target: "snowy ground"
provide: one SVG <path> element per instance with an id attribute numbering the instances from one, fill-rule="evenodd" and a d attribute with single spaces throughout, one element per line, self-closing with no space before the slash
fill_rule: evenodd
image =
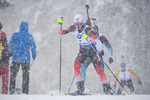
<path id="1" fill-rule="evenodd" d="M 113 58 L 114 62 L 111 64 L 111 68 L 114 73 L 116 73 L 116 71 L 120 66 L 121 60 L 121 56 L 125 56 L 126 65 L 135 71 L 142 81 L 142 86 L 139 85 L 136 79 L 132 76 L 136 96 L 128 96 L 124 98 L 148 98 L 142 95 L 150 95 L 150 82 L 149 78 L 150 74 L 150 45 L 149 47 L 150 39 L 150 0 L 7 0 L 13 2 L 12 6 L 0 8 L 0 20 L 3 24 L 2 30 L 6 32 L 8 41 L 10 40 L 11 34 L 18 30 L 20 24 L 23 19 L 29 22 L 29 31 L 34 37 L 37 47 L 38 54 L 36 60 L 33 65 L 30 72 L 30 85 L 29 96 L 6 96 L 0 95 L 0 100 L 5 100 L 9 99 L 14 100 L 18 99 L 21 100 L 27 99 L 31 100 L 36 98 L 37 100 L 42 98 L 47 99 L 51 98 L 56 99 L 62 99 L 60 98 L 69 99 L 73 97 L 60 96 L 56 96 L 52 97 L 48 95 L 49 91 L 57 91 L 59 88 L 59 67 L 60 63 L 59 56 L 60 58 L 59 50 L 60 50 L 59 46 L 58 23 L 58 19 L 63 16 L 64 20 L 63 24 L 63 28 L 67 28 L 68 26 L 73 24 L 73 18 L 75 14 L 79 13 L 83 15 L 85 23 L 87 18 L 86 13 L 85 4 L 88 4 L 90 7 L 89 11 L 90 17 L 94 17 L 97 21 L 96 23 L 99 28 L 101 33 L 109 40 L 113 48 Z M 67 91 L 74 75 L 74 61 L 77 55 L 79 50 L 79 46 L 75 37 L 73 33 L 69 33 L 68 35 L 62 36 L 62 88 L 62 93 Z M 91 64 L 87 70 L 85 86 L 85 92 L 94 94 L 98 93 L 102 94 L 102 84 L 99 77 Z M 87 100 L 93 98 L 98 99 L 105 98 L 110 99 L 110 98 L 114 99 L 118 97 L 122 98 L 122 96 L 103 96 L 94 96 L 80 97 Z M 22 80 L 22 70 L 20 69 L 16 79 L 16 88 L 21 88 Z M 108 62 L 108 50 L 104 45 L 105 58 L 105 62 L 110 65 Z M 72 92 L 76 91 L 76 87 L 75 80 L 72 86 L 71 91 Z M 112 75 L 111 80 L 111 86 L 115 85 L 114 84 L 114 78 Z M 109 76 L 109 71 L 105 67 L 105 73 Z M 0 94 L 1 92 L 1 81 L 0 77 Z"/>
<path id="2" fill-rule="evenodd" d="M 0 95 L 0 100 L 149 100 L 150 96 L 148 95 L 137 95 L 121 96 L 115 96 L 101 95 L 85 96 L 75 96 L 77 97 L 73 96 L 68 96 L 58 95 L 54 96 L 46 95 L 21 95 L 23 96 L 17 95 Z"/>

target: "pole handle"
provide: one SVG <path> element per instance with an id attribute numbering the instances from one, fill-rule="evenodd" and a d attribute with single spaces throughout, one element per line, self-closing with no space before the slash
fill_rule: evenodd
<path id="1" fill-rule="evenodd" d="M 89 10 L 89 5 L 85 5 L 87 11 L 87 15 L 88 21 L 90 18 L 89 17 L 88 8 Z"/>

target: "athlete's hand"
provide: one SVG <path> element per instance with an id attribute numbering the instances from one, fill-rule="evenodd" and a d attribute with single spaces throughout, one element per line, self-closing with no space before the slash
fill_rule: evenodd
<path id="1" fill-rule="evenodd" d="M 109 63 L 112 63 L 113 62 L 113 58 L 111 57 L 109 57 Z"/>
<path id="2" fill-rule="evenodd" d="M 58 21 L 58 22 L 61 26 L 63 23 L 63 17 L 60 17 Z"/>

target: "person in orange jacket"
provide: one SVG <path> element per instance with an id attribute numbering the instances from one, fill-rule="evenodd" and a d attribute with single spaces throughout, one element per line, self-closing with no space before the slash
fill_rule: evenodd
<path id="1" fill-rule="evenodd" d="M 121 85 L 120 83 L 119 87 L 117 91 L 117 95 L 121 95 L 122 93 L 123 87 L 126 86 L 130 89 L 130 93 L 131 95 L 134 91 L 134 88 L 131 77 L 131 74 L 137 79 L 139 84 L 142 85 L 142 82 L 136 74 L 137 73 L 133 72 L 133 70 L 127 67 L 126 67 L 125 63 L 121 63 L 121 65 L 119 69 L 117 71 L 116 76 L 120 81 Z M 114 85 L 114 89 L 116 89 L 117 79 L 115 79 Z"/>

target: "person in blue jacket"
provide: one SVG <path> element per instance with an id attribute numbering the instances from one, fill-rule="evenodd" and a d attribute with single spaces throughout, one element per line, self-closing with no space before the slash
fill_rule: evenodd
<path id="1" fill-rule="evenodd" d="M 16 77 L 20 67 L 21 64 L 23 72 L 22 75 L 23 73 L 22 89 L 22 93 L 27 94 L 28 94 L 29 90 L 29 77 L 30 61 L 30 49 L 31 49 L 33 61 L 36 59 L 36 45 L 33 37 L 29 32 L 28 34 L 29 25 L 28 27 L 28 22 L 26 21 L 22 21 L 20 27 L 19 31 L 12 34 L 8 46 L 9 51 L 12 56 L 12 64 L 10 68 L 10 89 L 9 87 L 10 94 L 14 94 L 15 90 L 15 83 Z"/>

